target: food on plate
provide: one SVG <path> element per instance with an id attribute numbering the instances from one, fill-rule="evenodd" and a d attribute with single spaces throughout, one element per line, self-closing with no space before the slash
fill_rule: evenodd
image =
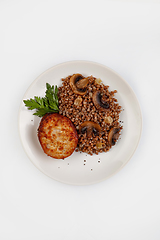
<path id="1" fill-rule="evenodd" d="M 114 128 L 111 128 L 108 134 L 108 141 L 111 146 L 115 145 L 115 144 L 119 137 L 119 134 L 120 128 L 116 127 L 112 127 Z"/>
<path id="2" fill-rule="evenodd" d="M 70 80 L 70 84 L 72 91 L 76 94 L 82 95 L 86 94 L 87 90 L 88 79 L 83 77 L 81 74 L 75 74 L 71 76 Z"/>
<path id="3" fill-rule="evenodd" d="M 50 156 L 57 159 L 61 158 L 63 159 L 71 155 L 74 150 L 77 151 L 84 152 L 91 155 L 109 151 L 116 143 L 121 134 L 122 126 L 119 120 L 119 118 L 122 108 L 115 97 L 116 90 L 112 91 L 109 90 L 109 86 L 104 85 L 101 79 L 93 76 L 83 76 L 79 72 L 62 79 L 62 84 L 59 88 L 56 86 L 51 86 L 48 82 L 46 85 L 45 97 L 34 97 L 34 99 L 24 100 L 25 106 L 30 110 L 37 110 L 34 114 L 42 118 L 38 130 L 38 138 L 42 148 L 45 153 Z"/>
<path id="4" fill-rule="evenodd" d="M 23 103 L 24 101 L 26 107 L 30 110 L 36 109 L 36 112 L 32 115 L 38 115 L 36 116 L 42 117 L 46 114 L 48 113 L 59 112 L 58 103 L 58 95 L 57 97 L 58 89 L 56 85 L 55 88 L 48 83 L 46 83 L 46 88 L 45 97 L 39 97 L 35 96 L 34 99 L 23 100 Z"/>
<path id="5" fill-rule="evenodd" d="M 58 89 L 59 109 L 59 113 L 69 118 L 75 126 L 78 133 L 78 142 L 77 146 L 76 151 L 84 152 L 91 155 L 109 151 L 116 143 L 121 133 L 122 127 L 119 118 L 122 108 L 119 104 L 117 100 L 114 96 L 117 92 L 116 90 L 112 91 L 109 90 L 109 86 L 104 85 L 101 79 L 93 76 L 84 76 L 81 74 L 77 73 L 66 77 L 62 79 L 62 85 Z"/>
<path id="6" fill-rule="evenodd" d="M 79 132 L 82 134 L 86 133 L 87 137 L 98 136 L 101 131 L 101 129 L 100 125 L 94 122 L 88 121 L 86 121 L 82 123 L 79 127 Z"/>
<path id="7" fill-rule="evenodd" d="M 107 100 L 108 98 L 109 97 L 105 95 L 99 91 L 95 91 L 93 95 L 92 100 L 96 108 L 100 110 L 101 111 L 105 111 L 103 112 L 109 111 L 109 106 L 110 106 Z"/>
<path id="8" fill-rule="evenodd" d="M 74 151 L 77 145 L 78 141 L 78 135 L 76 130 L 72 122 L 66 117 L 62 115 L 55 113 L 51 113 L 44 115 L 43 118 L 42 117 L 38 130 L 38 138 L 42 148 L 44 152 L 45 153 L 49 156 L 58 159 L 63 159 L 70 156 Z"/>

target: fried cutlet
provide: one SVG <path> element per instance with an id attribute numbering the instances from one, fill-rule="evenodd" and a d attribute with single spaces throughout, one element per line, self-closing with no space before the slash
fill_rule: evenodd
<path id="1" fill-rule="evenodd" d="M 57 113 L 53 113 L 49 114 L 46 114 L 41 120 L 38 130 L 38 138 L 42 148 L 44 152 L 45 153 L 49 156 L 58 159 L 63 159 L 70 156 L 74 151 L 77 145 L 78 141 L 78 135 L 75 127 L 71 121 L 66 117 Z"/>

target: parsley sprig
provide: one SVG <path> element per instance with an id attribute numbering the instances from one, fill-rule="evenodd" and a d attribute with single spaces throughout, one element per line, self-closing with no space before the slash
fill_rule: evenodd
<path id="1" fill-rule="evenodd" d="M 31 98 L 27 100 L 23 100 L 24 103 L 26 107 L 30 110 L 36 109 L 36 112 L 32 115 L 38 115 L 36 116 L 42 117 L 47 113 L 54 113 L 59 112 L 58 103 L 58 89 L 56 85 L 54 89 L 54 85 L 52 86 L 48 83 L 46 83 L 46 88 L 47 88 L 45 93 L 45 97 L 40 97 L 34 96 L 34 99 Z"/>

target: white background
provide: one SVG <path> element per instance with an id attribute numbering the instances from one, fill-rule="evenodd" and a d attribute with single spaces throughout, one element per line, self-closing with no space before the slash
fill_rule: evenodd
<path id="1" fill-rule="evenodd" d="M 0 240 L 7 240 L 107 240 L 160 240 L 160 142 L 159 138 L 160 128 L 159 122 L 160 118 L 159 90 L 160 72 L 160 1 L 127 1 L 83 0 L 79 1 L 67 0 L 30 0 L 22 1 L 0 0 L 0 86 L 1 92 L 0 97 L 1 111 L 0 126 L 0 146 L 1 150 L 0 165 Z M 126 166 L 118 174 L 103 182 L 88 186 L 70 186 L 55 181 L 42 174 L 30 161 L 23 150 L 18 133 L 18 112 L 21 101 L 26 90 L 35 78 L 47 69 L 57 64 L 73 60 L 87 60 L 104 64 L 119 73 L 130 85 L 136 94 L 141 107 L 143 118 L 143 127 L 142 136 L 137 151 Z"/>

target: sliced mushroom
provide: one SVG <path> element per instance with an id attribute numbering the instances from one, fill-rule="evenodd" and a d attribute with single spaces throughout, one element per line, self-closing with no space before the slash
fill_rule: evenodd
<path id="1" fill-rule="evenodd" d="M 90 137 L 94 135 L 95 136 L 99 135 L 100 131 L 101 133 L 101 129 L 100 125 L 94 122 L 90 121 L 86 121 L 80 125 L 79 130 L 82 134 L 86 133 L 88 138 L 89 137 Z"/>
<path id="2" fill-rule="evenodd" d="M 87 87 L 88 81 L 88 79 L 83 77 L 81 74 L 74 74 L 70 79 L 70 85 L 74 93 L 81 95 L 82 95 L 86 94 L 87 90 L 86 85 Z"/>
<path id="3" fill-rule="evenodd" d="M 80 89 L 82 88 L 82 89 L 86 87 L 88 84 L 88 79 L 86 78 L 82 78 L 84 79 L 80 79 L 80 80 L 76 82 L 76 86 L 79 90 Z"/>
<path id="4" fill-rule="evenodd" d="M 107 103 L 107 98 L 106 96 L 102 96 L 101 92 L 99 91 L 95 91 L 97 92 L 94 92 L 92 99 L 93 102 L 96 108 L 102 111 L 109 111 L 109 106 L 110 108 L 108 101 Z"/>
<path id="5" fill-rule="evenodd" d="M 111 146 L 115 145 L 115 144 L 119 137 L 120 128 L 114 127 L 112 128 L 111 128 L 108 135 L 108 139 L 109 143 Z"/>

